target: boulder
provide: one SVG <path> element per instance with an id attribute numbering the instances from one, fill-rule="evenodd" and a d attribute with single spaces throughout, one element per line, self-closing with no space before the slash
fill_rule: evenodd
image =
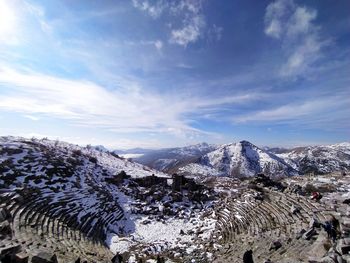
<path id="1" fill-rule="evenodd" d="M 350 245 L 348 245 L 342 244 L 344 245 L 340 245 L 338 248 L 338 249 L 341 253 L 343 255 L 348 254 L 350 251 Z"/>
<path id="2" fill-rule="evenodd" d="M 296 235 L 296 239 L 300 239 L 306 231 L 305 229 L 301 229 L 299 233 Z"/>
<path id="3" fill-rule="evenodd" d="M 313 228 L 311 228 L 305 232 L 302 237 L 304 238 L 302 239 L 310 240 L 313 236 L 317 234 L 316 230 Z"/>
<path id="4" fill-rule="evenodd" d="M 28 254 L 24 252 L 19 252 L 21 253 L 17 253 L 15 256 L 14 263 L 28 263 L 29 258 Z"/>
<path id="5" fill-rule="evenodd" d="M 347 227 L 350 227 L 350 219 L 343 219 L 343 220 L 342 224 Z"/>
<path id="6" fill-rule="evenodd" d="M 54 254 L 43 251 L 39 252 L 32 258 L 32 263 L 58 263 L 56 255 Z"/>
<path id="7" fill-rule="evenodd" d="M 350 238 L 344 238 L 342 239 L 344 244 L 349 245 L 350 245 Z"/>
<path id="8" fill-rule="evenodd" d="M 273 242 L 272 243 L 270 246 L 269 250 L 276 250 L 282 247 L 282 243 L 278 240 Z"/>
<path id="9" fill-rule="evenodd" d="M 7 221 L 2 221 L 4 222 L 0 223 L 0 234 L 3 235 L 10 235 L 12 232 L 10 223 Z"/>
<path id="10" fill-rule="evenodd" d="M 21 245 L 17 244 L 11 244 L 9 245 L 8 245 L 4 247 L 0 248 L 0 255 L 15 254 L 21 250 Z"/>
<path id="11" fill-rule="evenodd" d="M 5 221 L 8 217 L 8 213 L 6 209 L 4 208 L 0 208 L 0 222 L 1 222 Z"/>

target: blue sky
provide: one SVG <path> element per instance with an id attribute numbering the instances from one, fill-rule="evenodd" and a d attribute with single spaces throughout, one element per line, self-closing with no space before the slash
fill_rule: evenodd
<path id="1" fill-rule="evenodd" d="M 56 138 L 79 144 L 102 144 L 110 148 L 126 148 L 141 147 L 154 148 L 187 145 L 200 142 L 225 143 L 246 139 L 258 145 L 289 146 L 336 143 L 350 140 L 350 14 L 350 2 L 346 0 L 297 1 L 289 0 L 262 1 L 156 0 L 101 0 L 97 1 L 71 0 L 0 0 L 0 135 L 12 135 Z"/>

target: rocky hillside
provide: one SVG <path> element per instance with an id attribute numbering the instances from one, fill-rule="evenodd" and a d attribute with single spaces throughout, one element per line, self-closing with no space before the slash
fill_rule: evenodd
<path id="1" fill-rule="evenodd" d="M 240 141 L 242 142 L 222 145 L 217 147 L 204 144 L 186 147 L 155 151 L 154 153 L 146 153 L 141 157 L 133 159 L 158 170 L 170 173 L 180 173 L 189 176 L 215 176 L 246 177 L 253 176 L 259 173 L 264 173 L 276 177 L 280 176 L 312 173 L 324 174 L 339 171 L 350 172 L 350 143 L 344 143 L 326 146 L 299 147 L 294 149 L 278 148 L 260 148 L 247 141 Z"/>
<path id="2" fill-rule="evenodd" d="M 204 212 L 210 212 L 210 203 L 214 195 L 210 190 L 180 177 L 180 186 L 173 186 L 174 180 L 165 174 L 136 163 L 131 162 L 105 150 L 89 146 L 83 147 L 57 141 L 17 138 L 19 137 L 0 137 L 0 230 L 0 261 L 13 262 L 16 258 L 24 256 L 35 262 L 36 257 L 60 258 L 59 262 L 78 262 L 78 257 L 89 262 L 110 262 L 113 253 L 131 251 L 136 258 L 144 259 L 162 251 L 173 251 L 168 257 L 178 257 L 177 253 L 182 256 L 186 255 L 186 248 L 192 247 L 192 252 L 198 249 L 194 238 L 201 239 L 199 234 L 195 235 L 195 231 L 204 226 L 213 228 L 211 221 L 199 221 L 199 216 Z M 176 192 L 181 189 L 185 191 L 180 195 Z M 148 251 L 146 256 L 143 251 Z"/>
<path id="3" fill-rule="evenodd" d="M 310 173 L 323 174 L 330 173 L 335 171 L 339 171 L 350 172 L 350 143 L 340 143 L 342 144 L 337 144 L 325 146 L 320 146 L 300 147 L 288 150 L 282 153 L 277 153 L 276 155 L 281 158 L 287 163 L 291 165 L 294 169 L 298 170 L 302 174 Z"/>
<path id="4" fill-rule="evenodd" d="M 278 180 L 261 175 L 243 180 L 220 176 L 191 179 L 180 175 L 171 176 L 129 161 L 98 147 L 82 147 L 57 141 L 18 138 L 14 137 L 1 137 L 0 142 L 0 262 L 17 263 L 21 262 L 38 263 L 79 262 L 95 263 L 118 262 L 167 262 L 171 263 L 214 262 L 218 263 L 229 262 L 241 263 L 244 252 L 253 249 L 254 262 L 299 262 L 349 262 L 350 245 L 348 239 L 350 233 L 349 210 L 350 176 L 339 173 L 328 175 L 286 177 Z M 276 174 L 292 169 L 281 159 L 245 141 L 234 144 L 227 144 L 199 158 L 198 162 L 184 166 L 199 172 L 204 171 L 208 174 L 224 175 L 234 170 L 245 175 L 272 169 Z M 322 226 L 327 220 L 337 220 L 339 229 L 334 241 L 330 239 Z M 318 192 L 317 198 L 309 198 L 314 192 Z M 338 261 L 332 261 L 335 255 Z"/>

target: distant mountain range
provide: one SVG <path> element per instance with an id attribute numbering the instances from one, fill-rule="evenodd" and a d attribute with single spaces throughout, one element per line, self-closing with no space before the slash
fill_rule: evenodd
<path id="1" fill-rule="evenodd" d="M 202 143 L 198 144 L 184 147 L 172 148 L 161 149 L 157 150 L 143 149 L 139 148 L 130 150 L 115 150 L 114 153 L 127 158 L 130 156 L 133 161 L 143 164 L 160 171 L 167 172 L 176 172 L 178 168 L 183 166 L 189 163 L 197 162 L 199 158 L 205 154 L 210 152 L 216 149 L 218 147 L 215 145 L 210 145 L 206 143 Z"/>
<path id="2" fill-rule="evenodd" d="M 135 156 L 132 160 L 163 172 L 174 173 L 180 173 L 188 175 L 224 176 L 237 177 L 248 177 L 253 176 L 258 173 L 263 173 L 277 177 L 311 173 L 322 174 L 338 171 L 350 172 L 350 143 L 343 143 L 325 146 L 319 146 L 299 147 L 290 149 L 280 148 L 270 148 L 268 147 L 260 148 L 247 141 L 243 141 L 235 143 L 227 144 L 218 146 L 205 143 L 184 147 L 155 150 L 137 149 L 137 151 L 130 150 L 122 152 L 115 151 L 122 156 Z"/>

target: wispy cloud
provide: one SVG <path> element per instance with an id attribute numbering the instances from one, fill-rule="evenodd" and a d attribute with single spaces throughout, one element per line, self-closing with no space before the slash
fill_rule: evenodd
<path id="1" fill-rule="evenodd" d="M 172 29 L 170 42 L 175 43 L 181 45 L 185 47 L 190 43 L 194 43 L 199 39 L 203 32 L 203 30 L 206 24 L 205 21 L 204 16 L 202 13 L 202 1 L 199 0 L 195 1 L 182 0 L 179 5 L 172 6 L 172 12 L 177 15 L 178 14 L 185 14 L 185 16 L 182 23 L 182 27 L 176 29 Z"/>
<path id="2" fill-rule="evenodd" d="M 206 20 L 203 11 L 203 0 L 194 0 L 166 1 L 160 0 L 151 2 L 147 0 L 132 0 L 133 6 L 149 15 L 155 20 L 165 13 L 171 18 L 175 18 L 180 23 L 169 23 L 170 33 L 169 43 L 176 44 L 186 47 L 190 44 L 194 43 L 204 36 L 206 25 Z M 216 41 L 221 39 L 223 28 L 214 24 L 207 30 L 209 38 Z"/>
<path id="3" fill-rule="evenodd" d="M 214 23 L 210 29 L 209 27 L 208 34 L 208 39 L 211 41 L 220 41 L 222 37 L 223 31 L 223 27 L 218 26 L 215 24 Z"/>
<path id="4" fill-rule="evenodd" d="M 40 119 L 40 118 L 35 116 L 29 115 L 24 115 L 22 116 L 33 121 L 39 121 Z"/>
<path id="5" fill-rule="evenodd" d="M 198 15 L 193 17 L 186 19 L 182 28 L 173 30 L 171 32 L 171 37 L 170 41 L 171 43 L 175 43 L 181 45 L 185 47 L 190 43 L 193 43 L 197 41 L 201 35 L 203 29 L 205 25 L 205 22 L 202 16 Z"/>
<path id="6" fill-rule="evenodd" d="M 133 6 L 138 9 L 145 12 L 154 18 L 158 18 L 161 15 L 165 8 L 166 8 L 169 6 L 167 2 L 165 1 L 159 0 L 155 2 L 151 3 L 150 1 L 146 0 L 132 0 Z"/>
<path id="7" fill-rule="evenodd" d="M 120 133 L 131 132 L 158 132 L 192 137 L 196 134 L 211 134 L 206 131 L 197 129 L 191 126 L 192 118 L 191 114 L 199 114 L 214 111 L 220 106 L 241 103 L 246 103 L 256 100 L 257 96 L 253 94 L 242 94 L 235 96 L 211 98 L 201 97 L 187 97 L 183 94 L 179 94 L 175 97 L 169 94 L 157 94 L 144 90 L 140 84 L 131 80 L 122 82 L 128 84 L 117 89 L 109 90 L 92 82 L 81 80 L 70 80 L 28 71 L 20 71 L 2 67 L 0 71 L 0 85 L 4 91 L 0 97 L 0 109 L 9 111 L 22 113 L 32 119 L 37 118 L 37 114 L 69 120 L 73 125 L 98 127 L 103 129 Z"/>
<path id="8" fill-rule="evenodd" d="M 350 110 L 348 105 L 350 105 L 349 92 L 345 92 L 344 94 L 341 94 L 302 101 L 298 102 L 292 102 L 288 104 L 269 109 L 266 109 L 241 116 L 238 116 L 233 119 L 235 123 L 247 123 L 245 122 L 284 124 L 291 124 L 297 127 L 314 128 L 321 128 L 327 130 L 349 129 L 350 125 L 347 121 L 350 115 Z"/>
<path id="9" fill-rule="evenodd" d="M 285 77 L 291 77 L 300 76 L 308 72 L 314 62 L 318 60 L 321 56 L 322 48 L 330 43 L 329 39 L 322 38 L 319 32 L 319 27 L 313 22 L 317 17 L 317 11 L 313 9 L 298 5 L 292 0 L 277 0 L 267 5 L 265 16 L 265 34 L 271 37 L 282 41 L 282 48 L 287 58 L 280 71 L 281 75 Z"/>

